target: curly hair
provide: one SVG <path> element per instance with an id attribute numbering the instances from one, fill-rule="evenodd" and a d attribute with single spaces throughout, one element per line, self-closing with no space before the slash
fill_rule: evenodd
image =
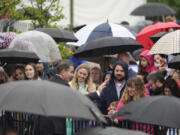
<path id="1" fill-rule="evenodd" d="M 142 80 L 136 77 L 132 77 L 134 78 L 131 78 L 127 81 L 126 86 L 124 92 L 122 96 L 122 101 L 125 105 L 126 104 L 131 101 L 134 100 L 136 100 L 142 97 L 143 97 L 147 96 L 144 83 L 141 81 Z M 133 97 L 130 96 L 128 91 L 128 87 L 135 87 L 135 93 Z"/>
<path id="2" fill-rule="evenodd" d="M 77 78 L 77 74 L 80 69 L 86 69 L 88 73 L 88 76 L 85 82 L 85 84 L 87 87 L 87 92 L 90 93 L 94 91 L 95 89 L 95 85 L 92 80 L 90 71 L 90 67 L 86 64 L 82 64 L 78 66 L 76 70 L 73 78 L 71 82 L 70 83 L 71 87 L 77 90 L 79 90 L 78 79 Z"/>

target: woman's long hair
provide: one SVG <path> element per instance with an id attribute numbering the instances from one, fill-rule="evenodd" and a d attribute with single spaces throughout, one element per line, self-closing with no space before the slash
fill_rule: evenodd
<path id="1" fill-rule="evenodd" d="M 131 78 L 127 81 L 126 86 L 124 92 L 122 96 L 122 100 L 123 104 L 127 104 L 129 102 L 133 100 L 136 100 L 142 97 L 143 97 L 147 96 L 144 83 L 139 78 L 135 77 Z M 128 91 L 128 87 L 135 87 L 135 93 L 133 97 L 130 96 Z"/>
<path id="2" fill-rule="evenodd" d="M 37 80 L 38 78 L 38 73 L 36 65 L 33 63 L 28 63 L 25 67 L 28 65 L 29 65 L 33 68 L 35 73 L 34 74 L 33 80 Z M 27 76 L 26 78 L 28 79 Z"/>
<path id="3" fill-rule="evenodd" d="M 95 85 L 92 80 L 90 71 L 90 67 L 86 64 L 82 64 L 78 66 L 76 70 L 73 78 L 71 82 L 70 83 L 71 87 L 77 90 L 79 90 L 79 88 L 77 74 L 80 69 L 86 69 L 88 73 L 88 76 L 86 80 L 85 81 L 85 86 L 87 86 L 87 92 L 90 93 L 94 91 L 95 89 Z"/>
<path id="4" fill-rule="evenodd" d="M 180 98 L 180 88 L 179 88 L 177 83 L 174 79 L 170 78 L 167 78 L 164 83 L 163 87 L 165 88 L 169 88 L 172 94 L 172 96 L 174 96 Z M 165 93 L 164 92 L 164 94 L 165 94 Z"/>

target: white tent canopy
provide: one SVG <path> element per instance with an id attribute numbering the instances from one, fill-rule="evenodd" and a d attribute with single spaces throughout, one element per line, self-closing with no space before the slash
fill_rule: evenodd
<path id="1" fill-rule="evenodd" d="M 144 20 L 144 17 L 139 17 L 130 15 L 131 12 L 137 7 L 141 5 L 146 3 L 146 0 L 73 0 L 74 4 L 74 26 L 76 26 L 84 24 L 91 24 L 100 22 L 104 22 L 108 20 L 111 22 L 118 23 L 119 23 L 122 21 L 127 21 L 133 26 L 137 24 L 137 22 Z M 70 0 L 61 0 L 61 3 L 64 8 L 63 12 L 67 19 L 62 20 L 62 21 L 58 23 L 62 25 L 60 26 L 64 26 L 66 24 L 70 24 Z"/>
<path id="2" fill-rule="evenodd" d="M 74 26 L 77 26 L 85 24 L 91 24 L 101 22 L 105 22 L 108 20 L 111 22 L 115 23 L 119 23 L 122 21 L 128 21 L 131 25 L 132 26 L 136 25 L 138 22 L 144 20 L 144 17 L 133 16 L 129 14 L 135 9 L 135 8 L 141 5 L 146 3 L 146 0 L 73 0 L 74 6 Z M 66 18 L 56 23 L 63 27 L 65 27 L 70 24 L 70 1 L 72 0 L 60 0 L 60 5 L 63 6 L 63 14 L 64 14 Z M 23 0 L 26 5 L 30 5 L 30 4 L 29 0 Z"/>

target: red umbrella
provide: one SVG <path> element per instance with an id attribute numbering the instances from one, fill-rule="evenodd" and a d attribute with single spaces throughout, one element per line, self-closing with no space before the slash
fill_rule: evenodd
<path id="1" fill-rule="evenodd" d="M 178 23 L 173 22 L 169 22 L 165 23 L 163 22 L 159 22 L 153 25 L 150 25 L 141 30 L 140 33 L 139 32 L 136 38 L 136 39 L 139 43 L 143 45 L 145 50 L 150 50 L 154 44 L 150 38 L 151 36 L 160 32 L 164 32 L 168 31 L 168 28 L 180 28 L 180 25 L 176 24 Z"/>

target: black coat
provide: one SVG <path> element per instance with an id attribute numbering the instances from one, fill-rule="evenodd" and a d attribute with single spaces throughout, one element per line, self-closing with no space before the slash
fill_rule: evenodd
<path id="1" fill-rule="evenodd" d="M 50 81 L 61 84 L 68 86 L 69 86 L 69 84 L 63 80 L 60 76 L 56 75 L 50 80 Z"/>
<path id="2" fill-rule="evenodd" d="M 40 135 L 42 134 L 43 135 L 66 135 L 66 118 L 54 117 L 48 117 L 40 116 L 39 120 L 40 122 Z M 61 84 L 68 86 L 69 86 L 68 83 L 67 83 L 59 76 L 55 75 L 50 81 Z"/>
<path id="3" fill-rule="evenodd" d="M 114 79 L 111 79 L 107 85 L 103 90 L 99 98 L 99 96 L 98 96 L 96 92 L 92 93 L 87 95 L 98 107 L 101 111 L 102 113 L 107 114 L 107 110 L 110 104 L 114 101 L 119 101 L 123 93 L 125 86 L 125 84 L 121 91 L 119 100 L 118 97 L 115 84 Z"/>

